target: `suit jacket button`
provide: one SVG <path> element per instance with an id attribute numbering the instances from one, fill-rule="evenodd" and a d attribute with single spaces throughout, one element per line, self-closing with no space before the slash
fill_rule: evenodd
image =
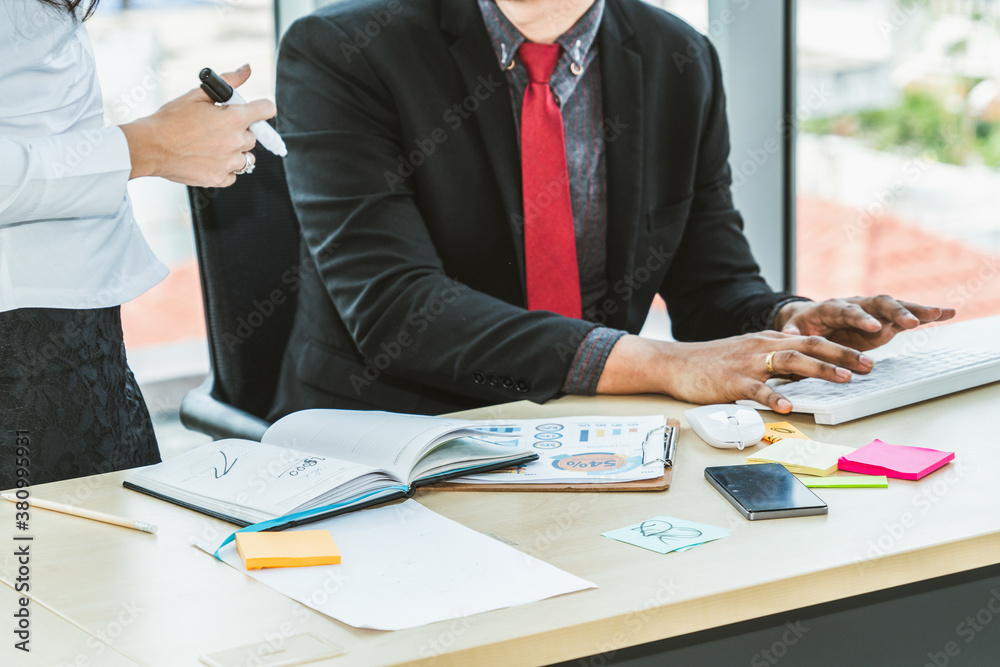
<path id="1" fill-rule="evenodd" d="M 527 380 L 523 379 L 518 379 L 516 385 L 517 391 L 523 393 L 527 393 L 530 389 L 530 384 Z"/>
<path id="2" fill-rule="evenodd" d="M 488 377 L 489 384 L 492 386 L 499 386 L 501 382 L 499 376 L 491 374 Z"/>
<path id="3" fill-rule="evenodd" d="M 485 375 L 480 371 L 473 371 L 473 379 L 476 384 L 484 384 L 486 380 Z"/>
<path id="4" fill-rule="evenodd" d="M 515 389 L 515 380 L 510 376 L 505 376 L 503 379 L 503 385 L 505 389 Z"/>

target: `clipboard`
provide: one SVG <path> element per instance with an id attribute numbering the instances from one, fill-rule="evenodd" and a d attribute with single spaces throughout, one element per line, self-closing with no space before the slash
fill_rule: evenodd
<path id="1" fill-rule="evenodd" d="M 598 482 L 589 483 L 491 484 L 487 483 L 469 484 L 446 482 L 424 486 L 424 489 L 447 491 L 487 491 L 510 492 L 616 492 L 663 491 L 668 489 L 671 481 L 677 442 L 680 432 L 679 420 L 667 419 L 662 451 L 649 452 L 644 445 L 644 463 L 663 459 L 665 466 L 663 476 L 651 479 L 625 482 L 602 483 Z"/>

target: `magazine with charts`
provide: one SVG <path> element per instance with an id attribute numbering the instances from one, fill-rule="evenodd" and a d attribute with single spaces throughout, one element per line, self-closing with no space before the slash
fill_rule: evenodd
<path id="1" fill-rule="evenodd" d="M 645 416 L 588 416 L 516 420 L 512 423 L 487 427 L 487 439 L 495 435 L 494 443 L 531 449 L 540 454 L 537 460 L 491 471 L 474 471 L 435 487 L 448 490 L 533 491 L 661 491 L 669 487 L 674 455 L 673 448 L 679 425 L 675 420 L 666 420 L 663 415 Z"/>
<path id="2" fill-rule="evenodd" d="M 248 525 L 281 517 L 297 520 L 295 525 L 411 495 L 416 487 L 466 474 L 526 463 L 537 458 L 537 453 L 492 431 L 490 440 L 482 439 L 483 429 L 498 428 L 497 420 L 477 421 L 370 411 L 313 409 L 293 413 L 275 422 L 258 442 L 236 439 L 218 440 L 161 463 L 130 471 L 124 486 L 239 525 Z"/>

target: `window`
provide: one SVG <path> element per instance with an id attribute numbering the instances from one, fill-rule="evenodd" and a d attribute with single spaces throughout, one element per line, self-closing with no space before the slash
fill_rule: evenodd
<path id="1" fill-rule="evenodd" d="M 708 0 L 646 0 L 651 4 L 662 8 L 678 16 L 702 33 L 707 33 L 709 20 Z"/>
<path id="2" fill-rule="evenodd" d="M 709 16 L 708 0 L 646 0 L 650 3 L 676 15 L 704 34 L 708 32 Z M 644 337 L 660 340 L 672 340 L 672 335 L 670 322 L 665 303 L 661 297 L 656 296 L 640 334 Z"/>
<path id="3" fill-rule="evenodd" d="M 956 307 L 961 320 L 1000 314 L 1000 3 L 966 0 L 798 0 L 798 65 L 797 214 L 798 292 L 816 298 L 886 293 L 923 304 Z"/>

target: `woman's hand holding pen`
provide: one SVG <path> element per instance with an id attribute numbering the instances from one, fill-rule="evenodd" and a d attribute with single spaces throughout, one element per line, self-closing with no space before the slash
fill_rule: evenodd
<path id="1" fill-rule="evenodd" d="M 256 140 L 248 128 L 254 122 L 271 118 L 276 114 L 275 104 L 266 98 L 239 105 L 216 106 L 201 89 L 195 89 L 165 104 L 152 115 L 121 126 L 128 142 L 132 163 L 131 178 L 157 176 L 187 185 L 207 187 L 227 187 L 236 180 L 235 171 L 243 169 L 247 163 L 246 153 L 254 147 Z M 235 72 L 220 75 L 233 87 L 238 87 L 250 77 L 250 67 L 246 64 Z"/>

